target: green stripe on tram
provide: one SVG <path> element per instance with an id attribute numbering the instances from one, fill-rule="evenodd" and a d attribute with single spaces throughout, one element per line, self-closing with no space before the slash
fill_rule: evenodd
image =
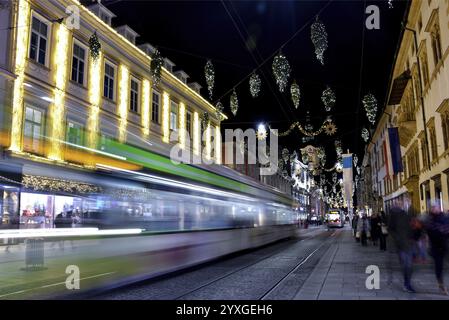
<path id="1" fill-rule="evenodd" d="M 202 182 L 244 193 L 255 194 L 260 193 L 259 189 L 219 175 L 211 172 L 182 163 L 178 164 L 174 164 L 169 158 L 142 149 L 118 142 L 109 138 L 106 147 L 106 152 L 125 157 L 128 162 L 140 165 L 146 168 L 158 171 L 188 178 L 195 181 Z M 281 196 L 272 194 L 279 200 L 286 204 L 291 204 L 291 201 Z"/>

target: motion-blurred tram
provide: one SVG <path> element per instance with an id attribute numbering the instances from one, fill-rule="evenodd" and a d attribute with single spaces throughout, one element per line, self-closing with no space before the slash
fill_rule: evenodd
<path id="1" fill-rule="evenodd" d="M 292 197 L 224 166 L 212 165 L 208 166 L 175 164 L 167 157 L 115 141 L 110 139 L 102 151 L 126 159 L 126 163 L 138 165 L 138 170 L 109 162 L 97 162 L 95 172 L 82 172 L 68 168 L 59 168 L 41 163 L 23 160 L 23 174 L 31 176 L 62 177 L 87 185 L 95 185 L 94 191 L 76 195 L 64 193 L 54 196 L 53 203 L 58 196 L 64 199 L 70 199 L 70 203 L 60 204 L 51 221 L 52 228 L 0 230 L 0 237 L 23 239 L 45 239 L 43 252 L 46 269 L 54 272 L 45 279 L 56 283 L 60 282 L 58 268 L 62 265 L 78 265 L 86 279 L 80 291 L 109 288 L 157 276 L 209 261 L 241 250 L 253 248 L 297 235 L 297 214 L 293 209 Z M 37 286 L 38 290 L 27 292 L 24 297 L 33 297 L 36 293 L 41 297 L 68 294 L 65 289 L 46 284 Z M 30 191 L 25 184 L 21 191 L 36 195 L 36 190 Z M 0 256 L 0 263 L 8 262 L 8 255 Z M 22 222 L 29 218 L 23 211 L 20 218 Z M 59 250 L 69 244 L 73 250 Z M 26 240 L 24 250 L 28 250 Z"/>
<path id="2" fill-rule="evenodd" d="M 344 227 L 345 221 L 345 214 L 343 210 L 339 209 L 330 209 L 327 214 L 326 220 L 327 222 L 327 226 L 331 228 L 336 227 L 340 228 Z"/>

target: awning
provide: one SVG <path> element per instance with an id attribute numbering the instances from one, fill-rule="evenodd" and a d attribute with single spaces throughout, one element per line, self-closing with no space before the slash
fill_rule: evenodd
<path id="1" fill-rule="evenodd" d="M 411 74 L 410 70 L 406 70 L 399 76 L 394 80 L 390 94 L 388 105 L 395 105 L 399 104 L 401 100 L 408 82 L 411 78 Z"/>

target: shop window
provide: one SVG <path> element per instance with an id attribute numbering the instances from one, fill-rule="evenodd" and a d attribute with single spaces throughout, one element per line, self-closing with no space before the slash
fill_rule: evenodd
<path id="1" fill-rule="evenodd" d="M 71 145 L 73 145 L 82 146 L 84 141 L 83 126 L 77 123 L 70 121 L 68 121 L 67 126 L 67 134 L 66 132 L 67 138 L 66 136 L 67 142 Z"/>
<path id="2" fill-rule="evenodd" d="M 25 111 L 24 136 L 23 134 L 23 145 L 25 150 L 30 152 L 41 153 L 43 130 L 43 112 L 30 106 L 26 106 Z"/>

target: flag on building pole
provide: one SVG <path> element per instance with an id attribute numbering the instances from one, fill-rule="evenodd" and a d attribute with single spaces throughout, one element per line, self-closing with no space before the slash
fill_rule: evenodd
<path id="1" fill-rule="evenodd" d="M 344 154 L 342 155 L 343 165 L 343 181 L 345 200 L 347 204 L 349 217 L 352 219 L 352 202 L 353 180 L 353 163 L 352 154 Z"/>
<path id="2" fill-rule="evenodd" d="M 399 135 L 398 128 L 396 127 L 391 127 L 393 128 L 388 128 L 388 136 L 387 136 L 389 147 L 389 158 L 391 166 L 392 171 L 391 169 L 392 174 L 396 174 L 400 172 L 403 172 L 403 168 L 401 152 L 400 144 L 399 139 Z"/>

